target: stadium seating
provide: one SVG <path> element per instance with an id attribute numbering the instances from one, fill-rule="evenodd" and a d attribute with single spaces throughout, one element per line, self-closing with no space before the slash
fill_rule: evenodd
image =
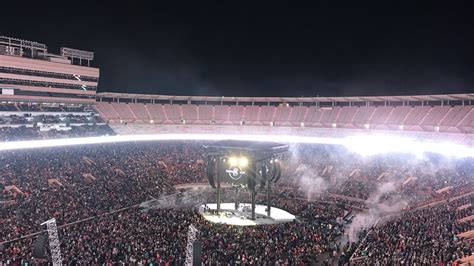
<path id="1" fill-rule="evenodd" d="M 97 108 L 106 121 L 113 123 L 121 121 L 134 122 L 149 122 L 148 115 L 145 109 L 148 109 L 152 120 L 157 124 L 182 124 L 184 119 L 186 124 L 201 125 L 208 125 L 212 123 L 227 125 L 240 125 L 242 121 L 245 126 L 267 126 L 298 127 L 303 125 L 307 127 L 331 128 L 388 129 L 415 131 L 470 133 L 474 132 L 473 124 L 473 106 L 409 106 L 371 107 L 339 106 L 333 107 L 277 106 L 219 106 L 175 105 L 164 104 L 151 105 L 118 103 L 97 103 Z"/>
<path id="2" fill-rule="evenodd" d="M 283 159 L 281 180 L 272 187 L 271 204 L 297 215 L 300 219 L 290 223 L 253 227 L 239 227 L 213 224 L 205 220 L 192 205 L 215 201 L 215 190 L 204 189 L 197 197 L 193 189 L 206 183 L 204 142 L 129 142 L 0 152 L 0 260 L 0 264 L 42 264 L 32 256 L 35 241 L 44 233 L 41 222 L 54 217 L 57 222 L 64 264 L 135 264 L 180 265 L 185 263 L 188 227 L 193 224 L 199 231 L 198 239 L 202 242 L 202 259 L 205 264 L 305 265 L 310 264 L 367 265 L 438 264 L 449 265 L 468 260 L 474 249 L 472 240 L 474 191 L 474 163 L 472 158 L 448 158 L 441 155 L 427 154 L 421 158 L 412 155 L 391 153 L 365 157 L 338 146 L 324 145 L 294 144 Z M 52 138 L 93 136 L 115 134 L 102 118 L 119 134 L 184 132 L 191 128 L 193 133 L 234 133 L 237 127 L 242 134 L 279 134 L 341 137 L 356 130 L 389 130 L 400 135 L 411 134 L 421 139 L 428 135 L 435 139 L 473 145 L 474 111 L 472 105 L 438 106 L 354 106 L 256 105 L 142 103 L 134 102 L 99 102 L 94 106 L 83 106 L 4 103 L 0 105 L 0 141 Z M 142 202 L 179 196 L 180 200 L 166 201 L 169 205 L 154 209 L 144 208 Z M 55 130 L 43 131 L 38 127 L 43 126 L 78 125 L 67 131 Z M 233 190 L 225 189 L 222 194 L 223 201 L 233 202 Z M 258 194 L 257 202 L 266 204 L 264 194 Z M 244 193 L 242 200 L 249 200 L 249 195 Z"/>
<path id="3" fill-rule="evenodd" d="M 26 140 L 48 138 L 70 137 L 108 135 L 114 134 L 112 130 L 108 127 L 97 113 L 88 105 L 67 105 L 63 104 L 37 103 L 2 103 L 0 106 L 0 141 Z"/>

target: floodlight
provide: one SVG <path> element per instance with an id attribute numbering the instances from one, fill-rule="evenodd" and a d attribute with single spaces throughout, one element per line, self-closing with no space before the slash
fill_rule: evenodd
<path id="1" fill-rule="evenodd" d="M 239 165 L 242 167 L 246 167 L 248 164 L 248 159 L 245 157 L 241 157 L 239 160 Z"/>

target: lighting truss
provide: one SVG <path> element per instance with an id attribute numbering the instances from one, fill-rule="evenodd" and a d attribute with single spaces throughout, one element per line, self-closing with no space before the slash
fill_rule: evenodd
<path id="1" fill-rule="evenodd" d="M 58 235 L 57 226 L 55 218 L 53 218 L 41 224 L 42 225 L 46 225 L 47 227 L 49 241 L 50 251 L 51 251 L 52 263 L 53 266 L 61 266 L 62 264 L 62 260 L 60 247 L 60 243 Z"/>
<path id="2" fill-rule="evenodd" d="M 192 224 L 189 226 L 187 238 L 186 255 L 185 265 L 188 266 L 192 266 L 193 264 L 193 245 L 196 240 L 196 235 L 198 231 Z"/>

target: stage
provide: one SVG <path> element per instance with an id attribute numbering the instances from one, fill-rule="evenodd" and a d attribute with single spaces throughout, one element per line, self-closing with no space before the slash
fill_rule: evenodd
<path id="1" fill-rule="evenodd" d="M 221 212 L 218 216 L 214 211 L 217 209 L 217 204 L 212 204 L 201 205 L 198 210 L 204 218 L 209 221 L 215 223 L 222 223 L 231 225 L 246 226 L 251 226 L 267 224 L 276 224 L 294 221 L 295 216 L 284 210 L 275 207 L 271 207 L 271 216 L 268 218 L 266 211 L 266 206 L 262 205 L 257 205 L 255 210 L 256 216 L 256 220 L 251 220 L 251 203 L 243 203 L 239 204 L 238 210 L 235 210 L 235 203 L 221 203 Z"/>

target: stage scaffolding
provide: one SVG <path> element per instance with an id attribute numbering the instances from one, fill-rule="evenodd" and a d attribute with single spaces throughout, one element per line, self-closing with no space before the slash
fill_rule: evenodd
<path id="1" fill-rule="evenodd" d="M 52 263 L 53 266 L 61 266 L 62 264 L 62 259 L 60 247 L 60 243 L 58 235 L 57 226 L 55 218 L 53 218 L 41 224 L 42 225 L 46 225 L 47 227 L 49 242 L 50 249 L 51 253 Z"/>

